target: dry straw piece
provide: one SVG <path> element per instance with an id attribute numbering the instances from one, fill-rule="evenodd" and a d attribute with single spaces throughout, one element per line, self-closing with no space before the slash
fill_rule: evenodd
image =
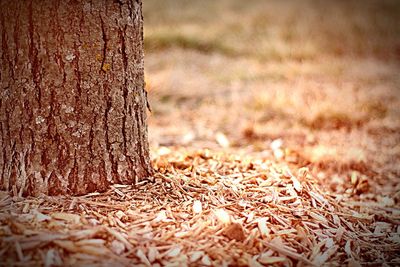
<path id="1" fill-rule="evenodd" d="M 336 195 L 325 190 L 322 184 L 305 169 L 300 169 L 297 176 L 285 166 L 270 161 L 253 159 L 242 160 L 237 156 L 211 152 L 206 150 L 188 152 L 177 149 L 167 155 L 157 154 L 153 164 L 158 171 L 153 182 L 143 182 L 135 186 L 115 185 L 106 193 L 75 197 L 12 198 L 5 192 L 0 193 L 0 246 L 0 266 L 63 266 L 68 265 L 77 266 L 88 265 L 93 266 L 196 266 L 302 266 L 341 265 L 356 266 L 374 264 L 400 265 L 400 212 L 393 200 L 363 202 L 346 195 Z"/>

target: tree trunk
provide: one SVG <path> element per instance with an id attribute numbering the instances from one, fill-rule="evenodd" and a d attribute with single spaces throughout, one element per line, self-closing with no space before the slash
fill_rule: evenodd
<path id="1" fill-rule="evenodd" d="M 104 191 L 113 183 L 131 184 L 152 174 L 147 137 L 146 110 L 147 98 L 144 87 L 143 36 L 143 23 L 140 0 L 73 0 L 69 1 L 55 0 L 0 0 L 0 72 L 1 93 L 0 102 L 0 184 L 1 190 L 8 190 L 18 195 L 37 195 L 42 193 L 52 195 L 67 194 L 78 195 L 96 191 Z"/>

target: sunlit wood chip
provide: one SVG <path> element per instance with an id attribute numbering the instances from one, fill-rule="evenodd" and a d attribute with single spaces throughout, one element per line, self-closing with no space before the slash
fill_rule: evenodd
<path id="1" fill-rule="evenodd" d="M 110 247 L 113 252 L 118 255 L 122 254 L 125 250 L 125 246 L 122 242 L 117 240 L 113 240 L 111 243 L 111 247 Z"/>
<path id="2" fill-rule="evenodd" d="M 159 254 L 157 249 L 153 247 L 150 247 L 148 251 L 148 259 L 150 262 L 154 262 L 157 259 L 158 255 Z"/>
<path id="3" fill-rule="evenodd" d="M 258 259 L 259 262 L 263 264 L 272 264 L 286 261 L 286 258 L 280 257 L 273 257 L 269 255 L 267 255 L 261 254 L 259 258 Z"/>
<path id="4" fill-rule="evenodd" d="M 204 254 L 204 252 L 202 251 L 194 251 L 190 257 L 190 262 L 193 262 L 191 263 L 198 261 Z"/>
<path id="5" fill-rule="evenodd" d="M 118 240 L 123 243 L 126 248 L 128 249 L 132 249 L 133 246 L 132 245 L 125 237 L 124 235 L 115 230 L 111 228 L 107 227 L 106 230 Z"/>
<path id="6" fill-rule="evenodd" d="M 180 212 L 182 213 L 177 214 L 180 218 L 186 220 L 190 215 L 189 214 L 185 212 Z"/>
<path id="7" fill-rule="evenodd" d="M 335 238 L 338 243 L 340 242 L 343 236 L 345 229 L 341 226 L 337 229 L 336 233 Z"/>
<path id="8" fill-rule="evenodd" d="M 334 244 L 334 242 L 332 238 L 328 238 L 326 241 L 325 245 L 327 248 L 331 248 Z"/>
<path id="9" fill-rule="evenodd" d="M 353 215 L 351 216 L 357 219 L 366 220 L 372 220 L 372 219 L 374 216 L 375 215 L 361 214 L 355 211 L 353 211 L 351 215 Z"/>
<path id="10" fill-rule="evenodd" d="M 329 206 L 329 202 L 321 195 L 319 193 L 312 191 L 314 192 L 309 192 L 309 193 L 313 198 L 314 199 L 316 200 L 323 205 L 328 206 Z"/>
<path id="11" fill-rule="evenodd" d="M 358 180 L 358 176 L 356 171 L 353 171 L 351 175 L 351 182 L 354 186 L 356 184 Z"/>
<path id="12" fill-rule="evenodd" d="M 62 263 L 62 261 L 57 251 L 53 249 L 50 249 L 46 252 L 44 264 L 45 267 L 56 266 L 60 266 Z"/>
<path id="13" fill-rule="evenodd" d="M 211 266 L 212 263 L 208 255 L 204 255 L 202 258 L 201 262 L 203 262 L 201 263 L 207 266 Z"/>
<path id="14" fill-rule="evenodd" d="M 29 205 L 30 207 L 29 203 L 25 203 L 23 208 L 22 211 L 23 213 L 27 213 L 29 210 Z"/>
<path id="15" fill-rule="evenodd" d="M 283 143 L 282 139 L 276 139 L 272 141 L 270 145 L 270 147 L 272 150 L 276 150 L 281 148 L 283 144 Z"/>
<path id="16" fill-rule="evenodd" d="M 178 256 L 181 251 L 181 248 L 179 247 L 173 247 L 175 248 L 171 248 L 166 254 L 167 257 L 171 257 L 172 258 Z"/>
<path id="17" fill-rule="evenodd" d="M 183 232 L 178 232 L 174 234 L 175 237 L 180 238 L 191 235 L 191 233 L 187 231 L 181 231 Z"/>
<path id="18" fill-rule="evenodd" d="M 385 233 L 389 227 L 390 230 L 390 224 L 383 222 L 376 222 L 375 224 L 375 228 L 373 233 L 375 236 L 379 236 L 384 235 L 384 231 Z"/>
<path id="19" fill-rule="evenodd" d="M 163 222 L 167 221 L 167 215 L 165 210 L 161 210 L 157 215 L 155 219 L 154 218 L 154 222 Z"/>
<path id="20" fill-rule="evenodd" d="M 75 244 L 75 245 L 82 246 L 86 245 L 101 246 L 105 244 L 105 240 L 101 239 L 82 239 L 84 240 L 77 241 Z"/>
<path id="21" fill-rule="evenodd" d="M 391 234 L 388 239 L 389 240 L 392 242 L 397 243 L 399 246 L 400 244 L 400 235 L 398 234 Z"/>
<path id="22" fill-rule="evenodd" d="M 97 256 L 102 256 L 102 257 L 106 256 L 109 252 L 108 248 L 96 246 L 87 245 L 85 246 L 77 246 L 77 250 L 78 252 L 85 253 Z"/>
<path id="23" fill-rule="evenodd" d="M 95 227 L 93 228 L 82 230 L 80 230 L 76 232 L 73 232 L 71 235 L 77 239 L 89 238 L 93 236 L 103 228 L 97 227 Z"/>
<path id="24" fill-rule="evenodd" d="M 250 212 L 246 217 L 246 222 L 249 223 L 253 221 L 255 213 L 254 215 L 254 212 Z"/>
<path id="25" fill-rule="evenodd" d="M 344 251 L 345 249 L 346 254 L 351 257 L 352 257 L 351 245 L 351 241 L 349 240 L 347 240 L 345 246 Z"/>
<path id="26" fill-rule="evenodd" d="M 267 223 L 267 218 L 261 218 L 259 219 L 258 220 L 258 228 L 260 232 L 261 236 L 265 236 L 269 235 L 270 231 L 270 230 L 267 226 L 266 221 Z"/>
<path id="27" fill-rule="evenodd" d="M 223 147 L 224 148 L 226 148 L 230 146 L 230 143 L 228 139 L 225 134 L 224 134 L 220 132 L 219 131 L 216 135 L 216 139 L 217 143 Z"/>
<path id="28" fill-rule="evenodd" d="M 302 186 L 298 179 L 294 176 L 292 174 L 291 178 L 293 185 L 294 189 L 298 192 L 301 192 L 302 190 Z"/>
<path id="29" fill-rule="evenodd" d="M 275 149 L 277 150 L 273 150 L 274 157 L 278 160 L 279 160 L 283 159 L 284 155 L 284 153 L 282 149 Z"/>
<path id="30" fill-rule="evenodd" d="M 202 204 L 199 200 L 195 200 L 193 203 L 193 212 L 194 214 L 198 214 L 202 212 Z"/>
<path id="31" fill-rule="evenodd" d="M 296 233 L 298 231 L 294 229 L 283 229 L 285 230 L 281 230 L 275 233 L 278 235 L 287 235 L 292 233 Z"/>
<path id="32" fill-rule="evenodd" d="M 394 199 L 386 196 L 384 197 L 378 197 L 378 202 L 383 204 L 385 206 L 394 206 L 395 204 L 395 203 Z"/>
<path id="33" fill-rule="evenodd" d="M 120 210 L 118 210 L 115 214 L 116 217 L 121 220 L 122 218 L 126 216 L 125 213 Z"/>
<path id="34" fill-rule="evenodd" d="M 36 221 L 39 222 L 51 220 L 51 217 L 42 213 L 38 212 L 39 211 L 34 211 Z"/>
<path id="35" fill-rule="evenodd" d="M 144 253 L 141 249 L 138 249 L 136 253 L 136 255 L 141 261 L 143 263 L 148 266 L 152 266 L 151 265 L 150 261 L 149 261 Z"/>
<path id="36" fill-rule="evenodd" d="M 227 224 L 231 222 L 231 219 L 229 214 L 223 209 L 217 209 L 215 212 L 215 214 L 218 220 L 223 223 Z"/>
<path id="37" fill-rule="evenodd" d="M 182 144 L 188 144 L 195 139 L 196 136 L 195 133 L 191 132 L 190 132 L 186 133 L 186 134 L 182 136 Z"/>
<path id="38" fill-rule="evenodd" d="M 310 217 L 311 217 L 317 221 L 325 223 L 328 223 L 327 219 L 323 216 L 314 212 L 309 212 Z"/>
<path id="39" fill-rule="evenodd" d="M 337 251 L 338 247 L 339 246 L 334 246 L 328 249 L 323 253 L 322 254 L 318 254 L 314 259 L 313 264 L 314 262 L 315 266 L 321 266 Z"/>
<path id="40" fill-rule="evenodd" d="M 163 156 L 163 155 L 167 155 L 171 153 L 171 150 L 168 148 L 163 146 L 159 148 L 157 152 L 158 152 L 158 155 Z"/>
<path id="41" fill-rule="evenodd" d="M 62 248 L 70 252 L 76 252 L 78 251 L 78 247 L 74 244 L 74 242 L 67 240 L 54 240 L 53 243 Z"/>
<path id="42" fill-rule="evenodd" d="M 75 214 L 59 212 L 57 213 L 52 213 L 51 216 L 52 218 L 69 222 L 74 223 L 79 223 L 80 219 L 80 216 Z"/>
<path id="43" fill-rule="evenodd" d="M 332 214 L 333 221 L 335 225 L 340 226 L 340 220 L 338 215 L 334 214 Z"/>
<path id="44" fill-rule="evenodd" d="M 258 262 L 257 262 L 254 258 L 250 257 L 248 259 L 248 266 L 251 267 L 262 267 L 263 265 Z"/>

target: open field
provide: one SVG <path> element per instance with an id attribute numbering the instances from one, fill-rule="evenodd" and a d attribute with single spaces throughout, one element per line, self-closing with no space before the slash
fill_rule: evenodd
<path id="1" fill-rule="evenodd" d="M 329 179 L 337 191 L 337 184 L 343 184 L 343 191 L 351 189 L 350 178 L 354 171 L 368 179 L 370 193 L 395 193 L 399 175 L 400 85 L 399 67 L 400 53 L 400 5 L 395 1 L 297 1 L 162 1 L 148 1 L 144 4 L 146 57 L 146 79 L 153 109 L 150 119 L 150 136 L 153 146 L 164 145 L 218 149 L 217 133 L 225 134 L 230 143 L 230 150 L 271 157 L 270 144 L 274 139 L 282 139 L 287 163 L 308 166 L 323 178 L 328 174 L 339 178 Z M 385 191 L 375 183 L 385 185 Z"/>

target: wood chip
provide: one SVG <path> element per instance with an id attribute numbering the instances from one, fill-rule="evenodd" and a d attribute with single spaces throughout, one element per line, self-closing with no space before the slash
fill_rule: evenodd
<path id="1" fill-rule="evenodd" d="M 259 229 L 261 236 L 268 236 L 270 234 L 270 230 L 267 226 L 267 224 L 266 224 L 268 219 L 266 218 L 261 218 L 257 220 L 258 229 Z"/>
<path id="2" fill-rule="evenodd" d="M 219 209 L 215 211 L 215 214 L 219 221 L 225 224 L 229 224 L 231 221 L 230 215 L 223 209 Z"/>
<path id="3" fill-rule="evenodd" d="M 173 247 L 175 248 L 171 248 L 166 254 L 167 257 L 171 257 L 171 258 L 175 257 L 179 255 L 181 251 L 181 248 L 179 247 Z"/>
<path id="4" fill-rule="evenodd" d="M 73 223 L 78 224 L 80 220 L 80 216 L 75 214 L 59 212 L 58 212 L 50 214 L 52 215 L 50 216 L 55 219 L 62 220 Z"/>
<path id="5" fill-rule="evenodd" d="M 152 263 L 157 259 L 159 254 L 158 250 L 154 247 L 150 247 L 148 253 L 148 260 Z"/>
<path id="6" fill-rule="evenodd" d="M 136 253 L 136 257 L 137 255 L 138 257 L 141 261 L 143 263 L 147 266 L 151 266 L 151 265 L 150 261 L 149 261 L 144 253 L 141 249 L 138 249 Z"/>
<path id="7" fill-rule="evenodd" d="M 133 248 L 132 244 L 130 244 L 128 240 L 120 233 L 113 229 L 108 227 L 105 228 L 105 229 L 118 240 L 123 243 L 128 250 L 131 250 Z"/>
<path id="8" fill-rule="evenodd" d="M 125 246 L 123 242 L 117 240 L 113 240 L 111 243 L 111 247 L 110 248 L 115 254 L 120 255 L 125 251 Z"/>
<path id="9" fill-rule="evenodd" d="M 241 224 L 239 223 L 233 222 L 235 223 L 231 223 L 224 228 L 223 233 L 226 236 L 230 239 L 234 239 L 238 241 L 244 241 L 246 237 L 244 230 Z"/>
<path id="10" fill-rule="evenodd" d="M 199 200 L 195 200 L 193 203 L 193 212 L 194 214 L 198 214 L 202 212 L 202 204 Z"/>
<path id="11" fill-rule="evenodd" d="M 316 179 L 310 170 L 299 170 L 295 177 L 285 164 L 262 159 L 214 152 L 207 150 L 191 152 L 168 148 L 168 159 L 153 183 L 141 183 L 137 185 L 116 185 L 107 192 L 77 197 L 12 198 L 7 195 L 0 199 L 0 257 L 13 260 L 16 265 L 91 265 L 95 266 L 110 263 L 123 266 L 175 266 L 196 265 L 209 266 L 248 265 L 252 266 L 267 265 L 345 265 L 357 267 L 366 262 L 377 265 L 382 265 L 381 257 L 396 264 L 397 250 L 400 243 L 400 213 L 394 208 L 397 195 L 382 197 L 365 194 L 361 197 L 352 191 L 346 195 L 333 192 L 320 184 L 326 178 Z M 153 163 L 156 169 L 160 171 L 157 156 Z M 376 255 L 377 261 L 370 260 L 371 255 Z"/>
<path id="12" fill-rule="evenodd" d="M 204 253 L 203 251 L 194 251 L 190 257 L 190 262 L 193 263 L 197 261 L 201 258 L 203 257 Z"/>
<path id="13" fill-rule="evenodd" d="M 201 260 L 201 263 L 207 266 L 211 266 L 212 264 L 212 263 L 208 255 L 204 255 Z"/>
<path id="14" fill-rule="evenodd" d="M 287 259 L 283 257 L 275 257 L 267 255 L 262 254 L 258 259 L 259 262 L 267 265 L 281 262 L 285 262 Z"/>

